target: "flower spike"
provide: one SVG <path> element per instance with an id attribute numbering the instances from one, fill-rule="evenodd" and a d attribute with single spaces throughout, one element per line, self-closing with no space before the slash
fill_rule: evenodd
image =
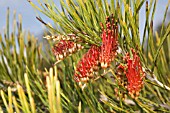
<path id="1" fill-rule="evenodd" d="M 142 89 L 143 83 L 143 79 L 145 76 L 145 74 L 143 70 L 142 71 L 142 67 L 141 65 L 139 56 L 137 54 L 134 49 L 131 49 L 133 57 L 131 58 L 129 53 L 128 52 L 124 58 L 124 60 L 125 60 L 127 64 L 125 66 L 119 65 L 119 68 L 124 70 L 124 72 L 127 78 L 128 83 L 127 88 L 128 91 L 130 96 L 133 98 L 138 97 L 139 95 L 140 90 Z"/>
<path id="2" fill-rule="evenodd" d="M 71 41 L 65 40 L 61 40 L 60 42 L 55 45 L 54 46 L 52 49 L 52 51 L 56 58 L 57 62 L 55 64 L 59 62 L 65 58 L 66 57 L 83 48 L 84 47 L 79 44 L 77 44 Z"/>
<path id="3" fill-rule="evenodd" d="M 101 66 L 102 68 L 106 68 L 109 67 L 109 66 L 111 62 L 112 61 L 113 61 L 116 54 L 117 47 L 118 33 L 118 27 L 114 22 L 114 21 L 113 17 L 111 21 L 108 20 L 111 18 L 107 18 L 106 23 L 106 29 L 104 29 L 104 25 L 102 24 L 101 23 L 102 31 L 103 31 L 101 36 L 102 38 L 101 52 L 99 58 L 99 62 L 100 60 Z"/>
<path id="4" fill-rule="evenodd" d="M 80 62 L 79 62 L 76 70 L 74 76 L 75 81 L 78 82 L 86 82 L 91 78 L 93 78 L 94 73 L 98 68 L 99 58 L 99 54 L 100 50 L 99 47 L 92 45 L 90 49 L 88 51 L 83 57 Z"/>

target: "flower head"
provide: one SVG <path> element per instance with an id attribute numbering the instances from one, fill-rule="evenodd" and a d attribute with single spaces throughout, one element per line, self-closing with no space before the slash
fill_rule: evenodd
<path id="1" fill-rule="evenodd" d="M 142 69 L 142 66 L 141 65 L 139 56 L 137 54 L 134 49 L 131 49 L 133 57 L 132 56 L 131 58 L 129 53 L 127 53 L 124 59 L 125 60 L 127 64 L 124 66 L 120 65 L 119 68 L 123 69 L 125 74 L 127 78 L 128 83 L 127 88 L 127 89 L 129 93 L 132 98 L 139 96 L 139 93 L 143 85 L 143 79 L 145 75 L 145 74 Z"/>
<path id="2" fill-rule="evenodd" d="M 100 55 L 99 60 L 101 64 L 102 69 L 103 68 L 107 68 L 109 65 L 111 61 L 113 61 L 116 54 L 117 45 L 118 33 L 118 27 L 114 22 L 114 21 L 113 17 L 111 21 L 108 20 L 111 18 L 107 18 L 106 25 L 107 28 L 105 30 L 103 24 L 101 24 L 102 28 L 102 32 L 103 31 L 101 36 L 102 38 L 101 52 Z"/>
<path id="3" fill-rule="evenodd" d="M 74 77 L 75 81 L 79 82 L 81 81 L 85 82 L 89 80 L 89 78 L 92 78 L 94 74 L 94 73 L 97 68 L 99 61 L 99 54 L 100 50 L 99 47 L 92 45 L 90 49 L 88 51 L 83 57 L 79 63 L 78 64 Z"/>
<path id="4" fill-rule="evenodd" d="M 73 41 L 66 40 L 62 40 L 60 41 L 55 45 L 54 46 L 52 49 L 53 53 L 55 56 L 57 61 L 64 60 L 62 59 L 70 55 L 78 50 L 82 48 L 83 47 L 79 44 L 74 43 Z"/>

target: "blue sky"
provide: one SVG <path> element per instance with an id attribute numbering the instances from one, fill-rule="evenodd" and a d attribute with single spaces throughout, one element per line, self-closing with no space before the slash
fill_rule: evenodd
<path id="1" fill-rule="evenodd" d="M 8 6 L 10 9 L 10 23 L 12 24 L 13 11 L 16 10 L 17 15 L 20 14 L 22 15 L 23 24 L 23 28 L 24 30 L 28 30 L 32 33 L 36 35 L 40 34 L 44 28 L 42 24 L 35 18 L 38 13 L 44 20 L 48 22 L 48 21 L 51 22 L 50 20 L 43 15 L 34 10 L 31 6 L 27 1 L 28 0 L 0 0 L 0 16 L 0 33 L 3 33 L 4 27 L 5 29 L 6 21 L 6 13 Z M 154 23 L 154 28 L 163 20 L 163 16 L 166 6 L 166 5 L 168 2 L 168 0 L 158 0 L 158 2 L 156 12 Z M 145 4 L 140 12 L 140 29 L 141 31 L 144 27 L 144 21 L 143 19 L 145 15 Z M 55 0 L 58 7 L 59 7 L 59 0 Z M 33 0 L 31 1 L 35 1 L 37 0 Z M 170 18 L 170 14 L 168 15 Z M 170 8 L 169 11 L 170 12 Z"/>
<path id="2" fill-rule="evenodd" d="M 44 19 L 47 21 L 51 22 L 50 19 L 49 19 L 40 13 L 31 6 L 27 1 L 28 0 L 0 0 L 0 16 L 1 14 L 0 18 L 1 22 L 0 20 L 0 33 L 3 33 L 4 29 L 6 25 L 6 14 L 8 6 L 10 9 L 10 24 L 12 25 L 13 14 L 15 10 L 16 11 L 17 19 L 18 21 L 18 14 L 21 14 L 22 16 L 23 29 L 25 30 L 29 30 L 32 33 L 36 35 L 42 32 L 43 29 L 45 29 L 43 25 L 36 19 L 36 16 L 39 15 Z M 56 0 L 56 3 L 59 8 L 59 2 L 60 1 Z M 35 1 L 37 0 L 33 0 L 31 1 Z"/>

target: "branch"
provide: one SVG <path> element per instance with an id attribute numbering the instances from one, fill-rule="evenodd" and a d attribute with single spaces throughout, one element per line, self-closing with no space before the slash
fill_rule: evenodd
<path id="1" fill-rule="evenodd" d="M 149 73 L 151 76 L 150 76 L 146 74 L 146 77 L 150 80 L 158 84 L 160 87 L 165 88 L 166 90 L 170 91 L 170 87 L 168 87 L 167 85 L 165 85 L 156 78 L 156 75 L 154 73 L 152 73 L 152 71 L 148 69 L 145 69 L 143 68 L 143 69 L 146 73 Z M 152 77 L 151 77 L 152 76 Z"/>

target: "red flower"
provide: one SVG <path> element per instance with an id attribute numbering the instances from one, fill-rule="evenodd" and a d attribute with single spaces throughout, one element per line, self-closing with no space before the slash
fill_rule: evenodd
<path id="1" fill-rule="evenodd" d="M 102 68 L 106 68 L 110 65 L 111 61 L 113 61 L 116 54 L 117 47 L 118 31 L 118 27 L 114 22 L 113 18 L 107 18 L 106 22 L 106 26 L 107 28 L 105 30 L 103 24 L 101 24 L 102 28 L 102 32 L 103 31 L 101 36 L 102 40 L 102 45 L 99 47 L 93 45 L 85 55 L 79 63 L 75 73 L 74 77 L 77 82 L 84 81 L 88 81 L 89 79 L 90 78 L 94 76 L 95 69 L 98 65 L 100 61 L 100 63 Z M 112 19 L 111 21 L 109 20 Z"/>
<path id="2" fill-rule="evenodd" d="M 118 26 L 114 23 L 113 16 L 112 17 L 108 17 L 106 21 L 106 30 L 102 24 L 102 31 L 103 31 L 101 36 L 102 40 L 102 45 L 99 47 L 92 45 L 91 47 L 78 64 L 77 68 L 74 75 L 74 79 L 78 82 L 83 81 L 85 82 L 89 80 L 89 78 L 93 78 L 96 70 L 98 69 L 98 65 L 100 61 L 100 63 L 102 68 L 106 68 L 110 65 L 111 61 L 113 61 L 116 54 L 117 47 L 118 33 Z M 75 43 L 71 41 L 67 40 L 62 40 L 51 49 L 56 57 L 57 62 L 61 61 L 61 60 L 76 51 L 82 48 L 82 46 Z M 51 37 L 52 39 L 59 39 L 59 37 Z M 70 35 L 74 37 L 76 36 L 74 35 Z M 46 38 L 50 38 L 50 37 L 46 37 Z M 63 36 L 62 39 L 64 38 Z M 70 39 L 69 37 L 68 39 Z M 75 39 L 77 39 L 76 37 Z"/>
<path id="3" fill-rule="evenodd" d="M 143 78 L 145 75 L 145 74 L 142 69 L 142 66 L 141 65 L 139 56 L 137 54 L 134 49 L 131 49 L 133 56 L 132 58 L 131 58 L 129 53 L 127 53 L 124 59 L 127 63 L 127 65 L 125 66 L 120 65 L 119 68 L 123 69 L 125 74 L 127 78 L 128 84 L 127 88 L 131 97 L 134 98 L 135 96 L 139 96 L 139 93 L 143 85 Z"/>
<path id="4" fill-rule="evenodd" d="M 70 55 L 76 51 L 82 48 L 83 47 L 79 44 L 77 44 L 71 41 L 65 40 L 61 40 L 60 42 L 55 45 L 54 46 L 52 49 L 53 53 L 55 56 L 57 61 L 63 60 L 63 58 L 68 56 L 69 55 Z"/>
<path id="5" fill-rule="evenodd" d="M 74 77 L 75 81 L 79 82 L 81 81 L 85 82 L 89 80 L 89 78 L 92 78 L 94 73 L 97 68 L 99 61 L 99 54 L 100 50 L 99 47 L 93 45 L 83 57 L 79 63 L 78 64 Z"/>
<path id="6" fill-rule="evenodd" d="M 105 30 L 103 24 L 101 24 L 103 33 L 102 32 L 102 36 L 101 34 L 102 40 L 101 51 L 100 55 L 99 60 L 101 64 L 102 69 L 103 68 L 107 68 L 110 64 L 112 60 L 113 61 L 116 54 L 117 46 L 118 33 L 118 29 L 117 25 L 115 25 L 113 18 L 111 22 L 109 22 L 109 18 L 107 18 L 106 26 L 108 28 L 106 29 Z"/>

